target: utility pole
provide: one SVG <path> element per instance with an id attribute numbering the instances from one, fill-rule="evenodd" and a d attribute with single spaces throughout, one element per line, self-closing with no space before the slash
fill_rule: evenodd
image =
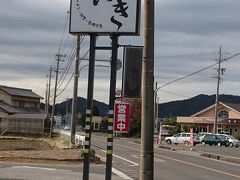
<path id="1" fill-rule="evenodd" d="M 215 114 L 214 125 L 213 132 L 214 134 L 218 133 L 218 121 L 217 123 L 218 117 L 218 113 L 217 108 L 218 110 L 219 96 L 219 86 L 222 80 L 221 75 L 223 75 L 223 73 L 225 70 L 225 68 L 221 68 L 221 62 L 223 62 L 222 55 L 222 49 L 220 45 L 219 53 L 219 57 L 217 61 L 218 61 L 217 74 L 217 88 L 216 92 L 215 107 Z"/>
<path id="2" fill-rule="evenodd" d="M 48 91 L 47 104 L 47 113 L 49 113 L 49 105 L 50 103 L 49 104 L 50 98 L 50 93 L 51 83 L 52 73 L 51 75 L 52 71 L 52 67 L 50 65 L 49 79 Z"/>
<path id="3" fill-rule="evenodd" d="M 71 148 L 74 144 L 75 146 L 75 132 L 76 128 L 77 112 L 77 98 L 78 86 L 79 70 L 80 53 L 80 35 L 77 35 L 77 39 L 76 56 L 75 68 L 74 83 L 73 91 L 72 108 L 71 125 Z"/>
<path id="4" fill-rule="evenodd" d="M 68 121 L 68 104 L 69 98 L 67 96 L 66 101 L 66 107 L 65 120 L 65 124 L 64 124 L 65 126 L 67 119 Z"/>
<path id="5" fill-rule="evenodd" d="M 48 104 L 47 106 L 48 102 L 48 85 L 49 87 L 48 79 L 48 75 L 46 76 L 47 78 L 46 88 L 45 97 L 45 112 L 48 113 Z"/>
<path id="6" fill-rule="evenodd" d="M 157 93 L 158 91 L 157 82 L 155 83 L 154 98 L 154 123 L 155 121 L 154 126 L 154 131 L 155 133 L 158 132 L 158 128 L 157 113 Z"/>
<path id="7" fill-rule="evenodd" d="M 143 56 L 142 79 L 142 106 L 141 135 L 141 142 L 140 163 L 140 180 L 153 180 L 154 174 L 154 163 L 153 158 L 154 160 L 153 142 L 154 120 L 154 6 L 154 0 L 144 0 L 144 5 L 143 3 L 144 8 L 143 13 L 144 11 L 144 51 Z"/>
<path id="8" fill-rule="evenodd" d="M 56 73 L 55 80 L 54 95 L 53 99 L 52 114 L 50 128 L 50 138 L 52 138 L 53 130 L 54 117 L 55 111 L 56 96 L 57 86 L 58 77 L 59 69 L 59 62 L 64 60 L 61 60 L 62 57 L 64 57 L 66 56 L 59 53 L 57 55 L 56 53 L 57 67 L 55 71 Z"/>

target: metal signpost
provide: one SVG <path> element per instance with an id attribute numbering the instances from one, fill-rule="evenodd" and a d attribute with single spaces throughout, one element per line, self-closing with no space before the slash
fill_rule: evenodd
<path id="1" fill-rule="evenodd" d="M 118 47 L 118 37 L 121 35 L 139 35 L 140 14 L 140 10 L 141 4 L 140 0 L 120 0 L 114 1 L 84 0 L 71 0 L 70 11 L 70 25 L 69 30 L 71 34 L 76 35 L 90 35 L 90 53 L 89 64 L 88 87 L 85 133 L 84 169 L 83 174 L 83 180 L 89 180 L 89 161 L 91 146 L 91 130 L 92 112 L 93 94 L 94 82 L 95 50 L 112 50 L 111 65 L 110 96 L 109 97 L 109 107 L 107 143 L 106 175 L 105 180 L 111 180 L 112 170 L 113 134 L 113 114 L 115 97 L 116 83 L 116 67 Z M 111 36 L 112 40 L 112 47 L 96 47 L 96 37 L 97 35 Z"/>

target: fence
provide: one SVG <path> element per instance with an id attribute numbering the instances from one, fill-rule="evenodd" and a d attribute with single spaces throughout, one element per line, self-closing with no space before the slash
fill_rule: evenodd
<path id="1" fill-rule="evenodd" d="M 75 144 L 78 145 L 82 145 L 84 148 L 85 136 L 80 136 L 82 135 L 75 134 Z M 61 130 L 60 132 L 61 138 L 65 139 L 66 140 L 70 141 L 71 137 L 71 133 L 70 132 Z"/>

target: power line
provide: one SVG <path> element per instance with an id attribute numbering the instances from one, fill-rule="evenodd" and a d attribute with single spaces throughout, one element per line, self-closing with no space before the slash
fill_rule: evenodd
<path id="1" fill-rule="evenodd" d="M 160 89 L 168 85 L 178 81 L 186 78 L 199 73 L 210 68 L 214 67 L 217 63 L 215 63 L 209 66 L 199 70 L 195 72 L 185 76 L 179 78 L 169 82 L 157 88 Z"/>
<path id="2" fill-rule="evenodd" d="M 71 81 L 74 75 L 74 74 L 73 72 L 69 80 L 65 86 L 62 90 L 62 91 L 57 94 L 57 96 L 61 95 L 65 90 Z M 84 57 L 80 58 L 80 63 L 82 60 L 83 59 L 88 55 L 89 51 L 89 50 L 82 56 Z M 80 71 L 80 70 L 79 69 L 79 71 Z"/>
<path id="3" fill-rule="evenodd" d="M 158 90 L 166 86 L 168 86 L 168 85 L 178 81 L 186 78 L 199 73 L 213 67 L 219 63 L 217 62 L 213 64 L 197 71 L 185 76 L 179 78 L 169 82 L 159 87 L 158 87 L 157 91 Z M 229 57 L 222 60 L 221 62 L 227 61 L 228 60 L 236 56 L 240 55 L 240 53 L 237 53 Z"/>
<path id="4" fill-rule="evenodd" d="M 173 92 L 168 91 L 160 89 L 159 88 L 160 91 L 171 94 L 183 97 L 187 98 L 191 98 L 188 96 L 187 96 Z"/>
<path id="5" fill-rule="evenodd" d="M 67 13 L 66 21 L 65 22 L 62 34 L 60 39 L 59 46 L 59 53 L 62 45 L 62 43 L 63 39 L 65 31 L 66 31 L 69 18 L 69 13 Z"/>

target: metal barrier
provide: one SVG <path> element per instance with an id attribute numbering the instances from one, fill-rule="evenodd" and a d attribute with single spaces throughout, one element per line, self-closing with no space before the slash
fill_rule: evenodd
<path id="1" fill-rule="evenodd" d="M 84 147 L 85 140 L 85 136 L 80 136 L 82 135 L 75 134 L 75 143 L 76 145 L 80 144 Z M 71 133 L 70 132 L 61 130 L 60 132 L 61 136 L 61 138 L 65 138 L 63 139 L 70 141 L 71 137 Z"/>

